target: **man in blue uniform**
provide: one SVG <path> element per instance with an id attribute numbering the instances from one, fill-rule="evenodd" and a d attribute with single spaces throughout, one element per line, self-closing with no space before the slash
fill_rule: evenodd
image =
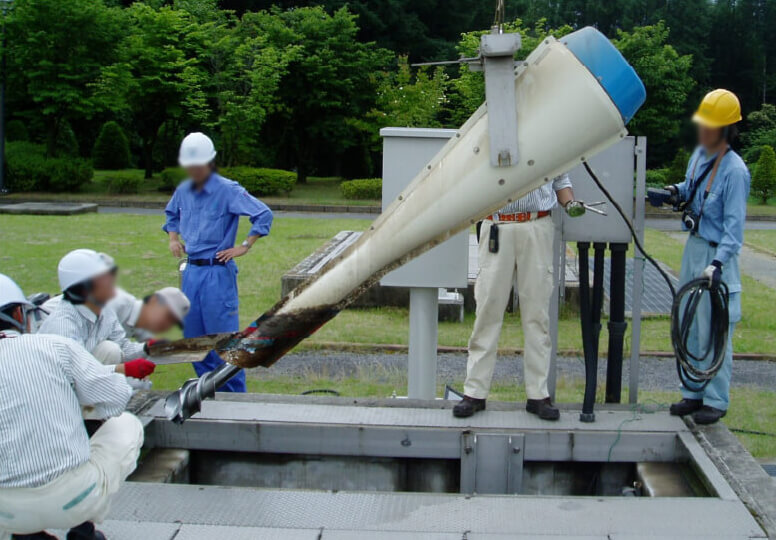
<path id="1" fill-rule="evenodd" d="M 202 133 L 192 133 L 184 138 L 180 149 L 179 162 L 190 177 L 178 186 L 166 208 L 166 223 L 162 229 L 169 234 L 169 245 L 172 255 L 180 259 L 185 252 L 188 259 L 182 282 L 182 290 L 191 302 L 191 308 L 184 321 L 184 337 L 196 337 L 208 334 L 239 331 L 237 277 L 238 269 L 233 259 L 246 254 L 258 239 L 269 234 L 273 218 L 271 210 L 263 203 L 251 195 L 238 183 L 220 176 L 215 170 L 214 161 L 216 153 L 212 140 Z M 203 361 L 192 364 L 198 376 L 222 366 L 223 360 L 212 350 Z M 242 371 L 218 391 L 246 392 L 245 376 Z M 248 237 L 239 245 L 235 245 L 240 216 L 248 216 L 252 224 Z"/>
<path id="2" fill-rule="evenodd" d="M 729 147 L 736 134 L 736 123 L 742 119 L 739 101 L 731 91 L 718 89 L 707 94 L 693 118 L 698 127 L 698 146 L 690 159 L 684 182 L 668 188 L 678 200 L 687 203 L 685 215 L 689 214 L 693 222 L 683 218 L 684 227 L 689 233 L 682 260 L 680 276 L 680 286 L 698 277 L 708 278 L 712 287 L 724 281 L 729 289 L 729 330 L 724 361 L 720 370 L 704 389 L 698 392 L 682 386 L 682 400 L 670 407 L 671 414 L 681 416 L 692 414 L 696 424 L 711 424 L 725 416 L 729 403 L 729 390 L 732 371 L 732 339 L 735 325 L 741 318 L 741 285 L 738 256 L 742 243 L 750 184 L 750 174 L 743 160 Z M 702 356 L 709 338 L 711 310 L 710 301 L 706 300 L 699 305 L 688 342 L 692 354 Z"/>

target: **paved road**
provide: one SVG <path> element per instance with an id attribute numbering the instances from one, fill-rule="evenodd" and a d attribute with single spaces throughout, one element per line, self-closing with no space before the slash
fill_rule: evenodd
<path id="1" fill-rule="evenodd" d="M 645 218 L 645 227 L 652 228 L 663 231 L 681 231 L 681 223 L 679 218 L 679 214 L 677 214 L 676 219 L 662 218 Z M 776 221 L 761 221 L 747 220 L 746 222 L 745 229 L 750 230 L 776 230 Z"/>
<path id="2" fill-rule="evenodd" d="M 378 353 L 374 354 L 316 351 L 289 354 L 269 370 L 259 368 L 252 370 L 251 375 L 259 379 L 275 376 L 290 376 L 359 377 L 368 375 L 370 379 L 389 381 L 396 380 L 396 375 L 407 373 L 407 355 L 399 353 L 393 354 Z M 642 358 L 640 368 L 640 388 L 648 390 L 678 390 L 675 366 L 673 359 Z M 776 363 L 761 361 L 737 361 L 734 367 L 733 386 L 757 387 L 772 390 L 776 387 Z M 466 354 L 444 354 L 439 356 L 437 373 L 439 382 L 460 385 L 466 374 Z M 505 383 L 513 382 L 522 384 L 522 357 L 499 357 L 494 374 L 494 382 Z M 581 358 L 563 358 L 558 359 L 559 378 L 580 379 L 584 378 L 584 365 Z M 601 358 L 598 380 L 605 380 L 606 360 Z M 628 380 L 627 360 L 624 369 L 624 381 Z M 399 387 L 397 391 L 405 390 Z"/>

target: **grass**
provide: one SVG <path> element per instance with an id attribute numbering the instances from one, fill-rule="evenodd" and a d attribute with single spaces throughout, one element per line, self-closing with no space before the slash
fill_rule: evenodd
<path id="1" fill-rule="evenodd" d="M 49 193 L 45 192 L 23 193 L 15 193 L 5 196 L 9 199 L 40 200 L 82 201 L 87 202 L 97 200 L 128 201 L 141 201 L 145 203 L 166 203 L 170 197 L 170 193 L 159 190 L 161 179 L 156 175 L 145 181 L 139 193 L 119 195 L 108 193 L 108 180 L 115 171 L 96 170 L 91 183 L 83 187 L 80 192 L 70 193 Z M 340 187 L 343 178 L 337 177 L 309 177 L 306 184 L 297 184 L 290 194 L 265 197 L 261 199 L 271 206 L 276 204 L 333 205 L 366 206 L 380 205 L 380 200 L 350 200 L 343 198 Z M 139 177 L 144 176 L 144 171 L 140 169 L 127 169 Z"/>
<path id="2" fill-rule="evenodd" d="M 161 231 L 162 219 L 158 217 L 115 214 L 92 214 L 66 217 L 14 216 L 0 215 L 0 269 L 18 280 L 25 292 L 57 291 L 56 266 L 59 258 L 71 249 L 89 247 L 115 255 L 121 269 L 120 280 L 124 287 L 140 296 L 164 286 L 178 284 L 176 261 L 168 254 L 166 237 Z M 241 323 L 246 324 L 272 306 L 280 297 L 280 281 L 283 274 L 341 230 L 364 230 L 370 221 L 351 219 L 344 220 L 283 218 L 276 221 L 270 236 L 261 240 L 251 253 L 241 260 L 239 278 Z M 402 307 L 346 310 L 310 338 L 309 343 L 342 342 L 406 344 L 408 333 L 408 311 Z M 744 277 L 743 321 L 736 327 L 735 348 L 738 352 L 769 353 L 776 351 L 776 322 L 770 311 L 776 303 L 776 291 L 759 286 L 751 278 Z M 674 269 L 679 269 L 682 245 L 665 233 L 648 229 L 645 240 L 647 250 Z M 670 351 L 669 322 L 665 316 L 642 321 L 642 350 Z M 448 346 L 466 346 L 474 321 L 474 314 L 467 314 L 463 323 L 439 323 L 439 343 Z M 559 322 L 559 349 L 581 349 L 581 332 L 578 317 L 570 310 L 565 309 Z M 519 314 L 506 314 L 500 342 L 501 347 L 514 348 L 522 347 L 523 337 Z M 606 353 L 607 341 L 604 331 L 601 342 L 601 352 Z M 244 219 L 238 238 L 247 234 L 247 223 Z M 631 328 L 629 324 L 626 346 L 629 342 Z"/>
<path id="3" fill-rule="evenodd" d="M 745 233 L 745 242 L 764 252 L 776 255 L 776 230 L 747 230 Z M 776 271 L 776 262 L 774 271 Z"/>
<path id="4" fill-rule="evenodd" d="M 776 197 L 769 199 L 765 205 L 759 200 L 754 197 L 750 197 L 747 207 L 747 216 L 763 216 L 776 217 Z"/>

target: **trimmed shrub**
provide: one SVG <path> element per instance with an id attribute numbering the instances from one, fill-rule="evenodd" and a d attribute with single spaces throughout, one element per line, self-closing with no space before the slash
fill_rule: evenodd
<path id="1" fill-rule="evenodd" d="M 26 125 L 23 121 L 16 119 L 8 122 L 6 129 L 6 138 L 7 142 L 22 141 L 29 141 L 29 133 Z"/>
<path id="2" fill-rule="evenodd" d="M 104 180 L 107 184 L 108 192 L 115 194 L 135 194 L 139 192 L 145 181 L 143 173 L 138 171 L 123 170 L 125 171 L 116 171 L 109 174 Z"/>
<path id="3" fill-rule="evenodd" d="M 374 178 L 372 179 L 358 179 L 342 182 L 341 186 L 341 190 L 344 198 L 352 200 L 357 199 L 381 199 L 382 195 L 382 178 Z"/>
<path id="4" fill-rule="evenodd" d="M 756 196 L 762 204 L 766 204 L 768 199 L 776 195 L 776 154 L 771 146 L 766 145 L 762 147 L 759 160 L 757 162 L 751 184 L 751 188 L 752 194 Z"/>
<path id="5" fill-rule="evenodd" d="M 80 155 L 80 150 L 78 141 L 70 123 L 65 121 L 60 125 L 56 140 L 55 153 L 57 157 L 76 157 Z"/>
<path id="6" fill-rule="evenodd" d="M 674 158 L 666 171 L 667 171 L 666 182 L 668 184 L 675 184 L 683 182 L 685 179 L 687 168 L 690 157 L 690 153 L 683 148 L 679 148 Z"/>
<path id="7" fill-rule="evenodd" d="M 277 169 L 244 167 L 240 166 L 220 169 L 219 173 L 223 176 L 239 183 L 248 191 L 253 194 L 263 196 L 275 195 L 282 192 L 287 193 L 291 192 L 296 182 L 296 173 Z"/>
<path id="8" fill-rule="evenodd" d="M 46 183 L 45 172 L 45 146 L 22 141 L 8 142 L 5 149 L 6 182 L 9 189 L 13 191 L 22 192 L 40 189 Z"/>
<path id="9" fill-rule="evenodd" d="M 93 159 L 94 167 L 98 169 L 117 170 L 129 168 L 130 162 L 130 156 L 129 143 L 127 138 L 119 124 L 114 121 L 109 121 L 103 125 L 95 142 L 92 155 Z"/>
<path id="10" fill-rule="evenodd" d="M 661 188 L 670 183 L 668 179 L 667 169 L 650 169 L 646 171 L 646 185 L 649 187 L 657 187 Z"/>
<path id="11" fill-rule="evenodd" d="M 160 176 L 162 181 L 161 183 L 160 190 L 165 191 L 173 191 L 182 181 L 186 179 L 186 173 L 181 167 L 169 167 L 161 170 Z"/>
<path id="12" fill-rule="evenodd" d="M 6 159 L 8 186 L 14 191 L 50 190 L 55 191 L 75 191 L 92 180 L 93 170 L 90 161 L 76 158 L 45 158 L 45 146 L 20 141 L 6 144 Z"/>

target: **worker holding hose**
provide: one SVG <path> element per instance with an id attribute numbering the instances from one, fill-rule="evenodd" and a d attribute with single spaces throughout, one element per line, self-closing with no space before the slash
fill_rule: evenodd
<path id="1" fill-rule="evenodd" d="M 184 338 L 239 331 L 237 276 L 238 271 L 234 259 L 246 254 L 258 239 L 269 234 L 273 218 L 271 210 L 237 183 L 218 174 L 215 167 L 216 150 L 211 139 L 202 133 L 191 133 L 183 139 L 180 149 L 179 162 L 189 177 L 178 186 L 166 208 L 166 222 L 163 229 L 169 236 L 169 247 L 173 256 L 177 258 L 187 255 L 187 264 L 182 279 L 182 291 L 192 303 L 184 321 Z M 217 368 L 225 362 L 212 350 L 202 361 L 193 364 L 198 377 Z M 219 391 L 246 392 L 244 371 L 226 383 Z M 246 239 L 240 245 L 235 245 L 240 216 L 249 216 L 251 228 Z"/>
<path id="2" fill-rule="evenodd" d="M 723 362 L 718 372 L 706 385 L 694 384 L 684 376 L 681 390 L 683 399 L 670 407 L 671 415 L 683 416 L 691 414 L 697 424 L 712 424 L 724 417 L 729 405 L 729 390 L 732 371 L 732 338 L 735 325 L 741 318 L 741 284 L 738 256 L 742 243 L 750 184 L 750 174 L 743 160 L 730 146 L 737 135 L 737 123 L 743 119 L 738 98 L 730 91 L 718 89 L 705 96 L 693 118 L 697 126 L 698 146 L 691 156 L 684 181 L 668 187 L 675 205 L 682 208 L 682 224 L 688 235 L 681 264 L 680 287 L 699 277 L 708 280 L 712 293 L 724 282 L 729 293 L 728 306 L 728 329 Z M 715 337 L 711 300 L 704 297 L 699 303 L 687 337 L 687 351 L 701 362 L 691 358 L 690 362 L 699 369 L 706 369 L 713 354 Z"/>
<path id="3" fill-rule="evenodd" d="M 505 207 L 485 220 L 480 228 L 479 271 L 475 287 L 476 318 L 469 344 L 469 354 L 463 400 L 454 407 L 453 414 L 457 417 L 468 417 L 485 408 L 495 364 L 499 338 L 510 291 L 516 281 L 525 343 L 524 374 L 527 398 L 526 410 L 545 420 L 557 420 L 560 415 L 550 398 L 547 384 L 551 357 L 550 322 L 549 309 L 553 283 L 552 271 L 553 267 L 552 256 L 554 228 L 550 213 L 559 201 L 569 216 L 582 216 L 586 212 L 583 203 L 575 201 L 569 176 L 564 174 Z"/>

